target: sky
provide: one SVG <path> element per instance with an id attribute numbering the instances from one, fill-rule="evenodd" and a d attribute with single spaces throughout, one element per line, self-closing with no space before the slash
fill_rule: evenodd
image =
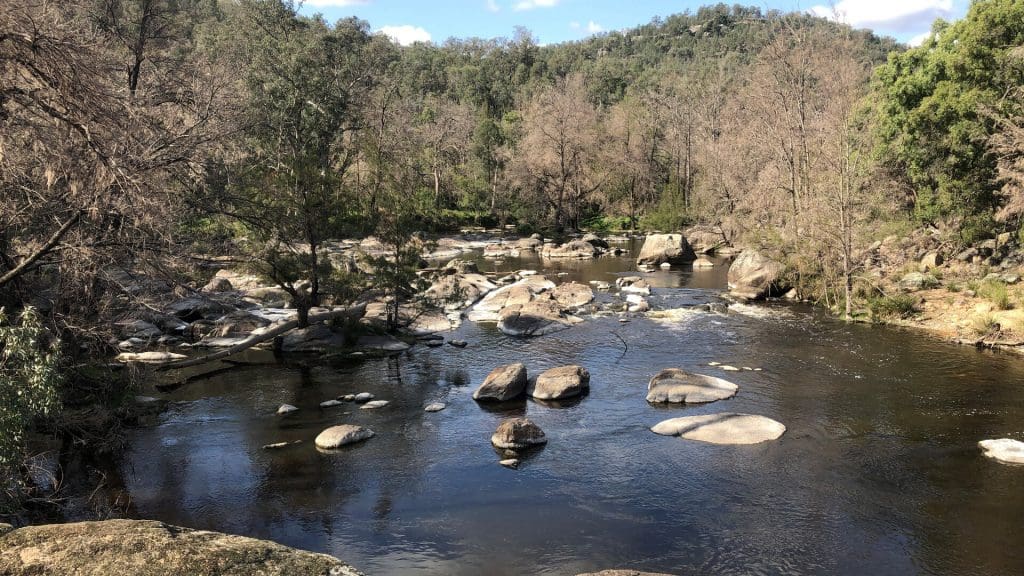
<path id="1" fill-rule="evenodd" d="M 306 0 L 299 11 L 305 14 L 321 13 L 330 23 L 344 17 L 355 16 L 369 22 L 374 31 L 385 33 L 403 45 L 423 41 L 440 44 L 449 38 L 487 38 L 512 37 L 516 26 L 528 28 L 541 45 L 582 39 L 602 32 L 625 29 L 649 22 L 654 17 L 696 10 L 701 5 L 718 3 L 713 0 Z M 970 0 L 780 0 L 728 0 L 727 4 L 737 3 L 787 11 L 802 10 L 843 21 L 857 28 L 870 28 L 880 34 L 894 37 L 903 42 L 917 44 L 924 40 L 934 19 L 956 20 L 965 14 Z"/>

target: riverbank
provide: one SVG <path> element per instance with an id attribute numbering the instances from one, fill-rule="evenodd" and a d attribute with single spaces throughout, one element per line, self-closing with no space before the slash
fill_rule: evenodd
<path id="1" fill-rule="evenodd" d="M 957 248 L 952 242 L 944 241 L 939 231 L 919 229 L 903 237 L 891 236 L 872 245 L 863 255 L 864 278 L 871 284 L 870 292 L 866 295 L 867 307 L 859 311 L 858 318 L 919 329 L 955 343 L 1024 353 L 1024 288 L 1021 284 L 1023 256 L 1015 239 L 1008 233 L 967 248 Z"/>

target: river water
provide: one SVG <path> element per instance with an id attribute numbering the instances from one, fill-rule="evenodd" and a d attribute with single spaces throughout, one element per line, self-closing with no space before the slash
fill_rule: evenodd
<path id="1" fill-rule="evenodd" d="M 245 366 L 162 395 L 170 404 L 154 425 L 133 430 L 119 468 L 135 517 L 252 536 L 334 555 L 370 574 L 565 575 L 617 566 L 682 574 L 1024 574 L 1024 470 L 983 458 L 975 443 L 984 438 L 1024 438 L 1024 358 L 951 345 L 909 330 L 836 322 L 807 307 L 770 305 L 734 307 L 728 315 L 690 311 L 665 319 L 596 317 L 568 330 L 535 339 L 507 338 L 490 325 L 466 322 L 452 337 L 469 341 L 467 349 L 416 347 L 397 357 L 336 368 L 279 363 Z M 493 367 L 523 361 L 531 373 L 573 362 L 591 372 L 590 394 L 559 406 L 523 400 L 497 406 L 479 405 L 470 394 Z M 777 441 L 750 446 L 719 446 L 654 435 L 647 428 L 666 418 L 724 411 L 761 414 L 783 422 L 789 430 Z M 728 378 L 741 387 L 735 398 L 707 405 L 664 408 L 645 403 L 647 380 L 667 366 Z M 707 270 L 651 273 L 654 309 L 676 309 L 716 300 L 725 283 L 725 266 Z M 525 455 L 519 470 L 504 469 L 488 439 L 503 418 L 525 414 L 547 432 L 548 446 Z M 610 281 L 633 268 L 625 257 L 550 265 L 549 278 Z M 334 453 L 317 452 L 311 441 L 323 428 L 351 422 L 372 428 L 377 435 L 365 443 Z M 321 401 L 364 390 L 392 403 L 381 410 L 319 409 Z M 538 260 L 481 263 L 486 270 L 542 267 Z M 763 370 L 726 373 L 707 365 L 713 361 Z M 301 411 L 286 419 L 274 415 L 280 403 L 295 404 Z M 442 413 L 424 413 L 423 405 L 437 400 L 448 404 Z M 303 440 L 282 450 L 262 450 L 264 443 Z"/>

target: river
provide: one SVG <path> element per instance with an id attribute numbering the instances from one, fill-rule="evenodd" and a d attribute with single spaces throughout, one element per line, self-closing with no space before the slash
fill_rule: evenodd
<path id="1" fill-rule="evenodd" d="M 735 306 L 728 315 L 691 311 L 666 319 L 594 317 L 571 329 L 535 339 L 508 338 L 489 325 L 466 322 L 451 336 L 470 342 L 467 348 L 417 346 L 397 357 L 335 367 L 273 362 L 268 353 L 249 356 L 270 363 L 243 367 L 160 395 L 169 404 L 154 425 L 133 429 L 117 469 L 131 500 L 131 516 L 257 537 L 337 556 L 369 574 L 564 575 L 618 566 L 682 574 L 1024 574 L 1024 469 L 985 459 L 975 444 L 984 438 L 1024 438 L 1024 359 L 958 347 L 906 329 L 840 323 L 807 306 Z M 579 363 L 591 371 L 590 394 L 558 406 L 523 400 L 497 406 L 476 404 L 470 394 L 493 367 L 523 361 L 532 375 L 559 364 Z M 762 414 L 784 423 L 789 430 L 777 441 L 750 446 L 719 446 L 654 435 L 648 428 L 662 419 L 724 411 Z M 647 380 L 669 366 L 727 378 L 740 386 L 735 398 L 701 406 L 654 407 L 645 402 Z M 654 309 L 674 309 L 717 300 L 725 284 L 725 266 L 706 271 L 683 270 L 650 274 Z M 547 432 L 548 445 L 525 456 L 519 470 L 503 468 L 488 439 L 503 418 L 525 414 Z M 624 257 L 549 265 L 549 278 L 611 281 L 634 266 Z M 322 429 L 338 423 L 356 423 L 375 430 L 376 438 L 336 453 L 319 453 L 311 441 Z M 364 390 L 392 403 L 383 409 L 318 408 L 321 401 Z M 538 260 L 481 261 L 485 270 L 542 267 Z M 707 365 L 713 361 L 763 370 L 727 373 Z M 301 409 L 286 419 L 274 414 L 282 402 Z M 303 443 L 279 450 L 263 450 L 265 444 L 297 440 Z M 425 403 L 447 402 L 443 412 L 424 413 Z"/>

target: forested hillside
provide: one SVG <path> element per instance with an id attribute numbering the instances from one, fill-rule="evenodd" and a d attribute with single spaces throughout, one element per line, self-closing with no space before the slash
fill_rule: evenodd
<path id="1" fill-rule="evenodd" d="M 295 3 L 279 0 L 28 0 L 0 3 L 0 308 L 2 396 L 0 469 L 18 466 L 19 431 L 32 416 L 53 410 L 58 375 L 109 353 L 114 320 L 163 293 L 186 293 L 204 282 L 199 265 L 230 257 L 285 290 L 303 325 L 312 306 L 350 301 L 368 290 L 381 290 L 397 302 L 414 290 L 419 238 L 468 226 L 512 225 L 521 233 L 541 232 L 558 237 L 582 230 L 674 231 L 696 224 L 712 226 L 731 244 L 767 249 L 785 259 L 803 296 L 851 310 L 858 275 L 861 250 L 893 231 L 936 226 L 960 249 L 1003 232 L 1019 233 L 1024 202 L 1024 4 L 1015 0 L 975 1 L 962 22 L 936 24 L 934 36 L 916 49 L 817 17 L 719 5 L 567 44 L 539 46 L 526 29 L 507 39 L 468 39 L 400 47 L 354 18 L 333 22 L 297 14 Z M 331 241 L 373 234 L 394 249 L 372 275 L 329 259 L 322 248 Z M 105 395 L 100 386 L 83 396 Z"/>

